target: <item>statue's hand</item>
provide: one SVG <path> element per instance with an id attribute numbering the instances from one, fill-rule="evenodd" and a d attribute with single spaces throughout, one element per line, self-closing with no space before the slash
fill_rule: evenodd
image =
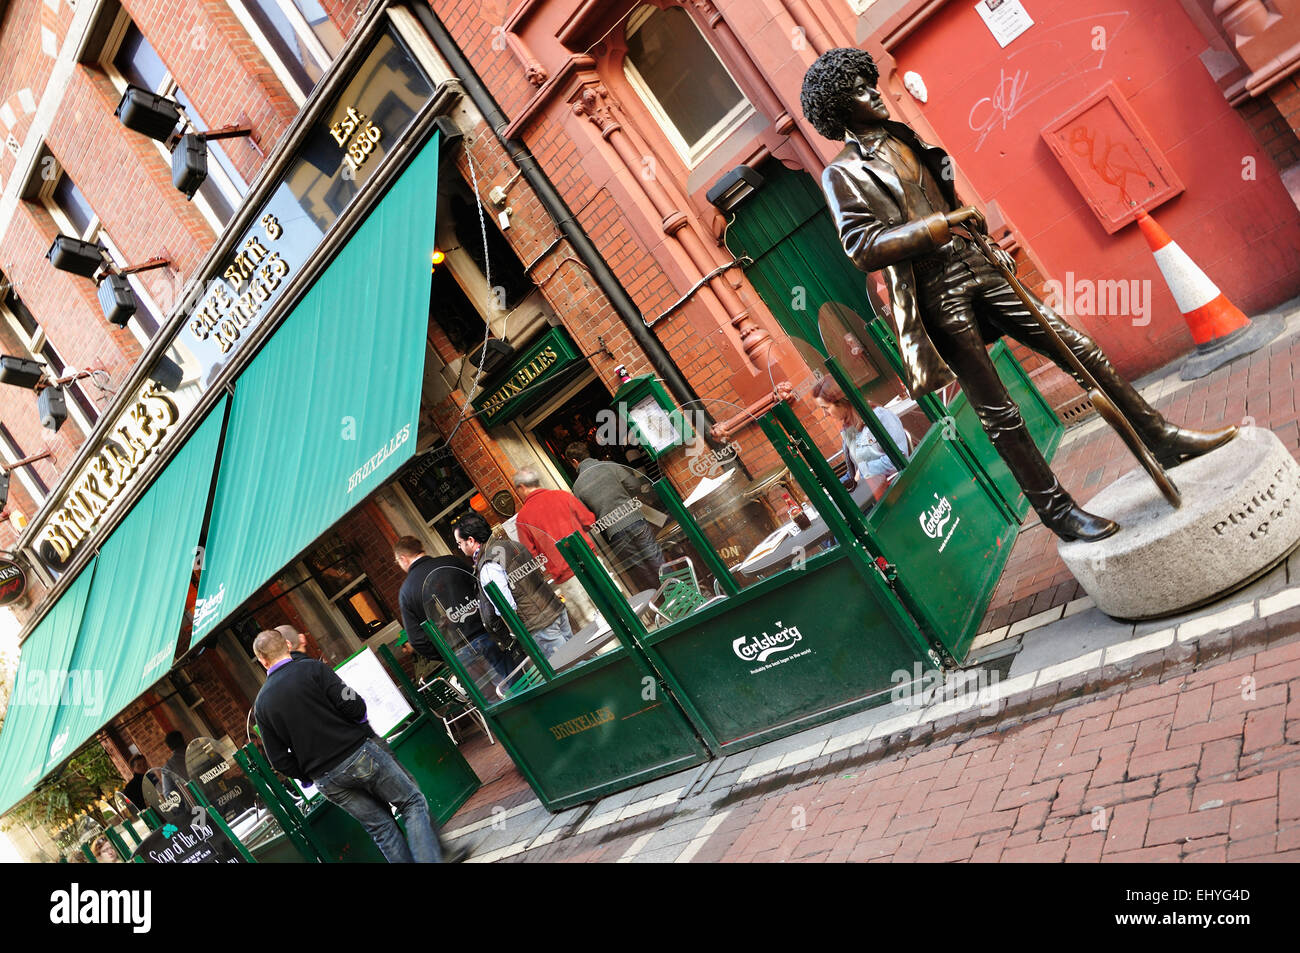
<path id="1" fill-rule="evenodd" d="M 1014 257 L 1008 252 L 1001 248 L 994 246 L 991 251 L 999 263 L 1000 263 L 1009 271 L 1014 275 L 1016 272 L 1016 263 Z"/>
<path id="2" fill-rule="evenodd" d="M 985 234 L 988 232 L 987 223 L 983 214 L 979 209 L 973 206 L 967 205 L 947 214 L 946 219 L 950 227 L 967 223 L 972 227 Z"/>

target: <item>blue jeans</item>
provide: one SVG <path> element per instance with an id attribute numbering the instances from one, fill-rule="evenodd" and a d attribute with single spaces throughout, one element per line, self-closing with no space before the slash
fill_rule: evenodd
<path id="1" fill-rule="evenodd" d="M 572 637 L 573 633 L 568 618 L 567 612 L 562 610 L 557 619 L 549 625 L 531 634 L 539 649 L 549 658 L 555 651 Z"/>
<path id="2" fill-rule="evenodd" d="M 505 679 L 518 663 L 518 659 L 513 659 L 511 655 L 498 648 L 494 640 L 486 633 L 471 640 L 469 644 L 489 666 L 496 674 L 498 679 Z"/>
<path id="3" fill-rule="evenodd" d="M 438 837 L 434 829 L 426 799 L 411 775 L 397 761 L 387 746 L 372 738 L 366 740 L 356 752 L 335 768 L 314 779 L 315 784 L 326 798 L 358 820 L 389 863 L 441 863 L 442 857 Z M 405 837 L 393 817 L 390 805 L 396 807 L 407 827 Z"/>

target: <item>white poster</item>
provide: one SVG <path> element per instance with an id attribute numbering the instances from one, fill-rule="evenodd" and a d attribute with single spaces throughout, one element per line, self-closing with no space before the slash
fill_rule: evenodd
<path id="1" fill-rule="evenodd" d="M 979 0 L 975 8 L 999 44 L 1003 48 L 1033 25 L 1034 21 L 1029 16 L 1020 0 Z"/>
<path id="2" fill-rule="evenodd" d="M 336 668 L 337 674 L 348 686 L 356 691 L 366 702 L 368 723 L 376 733 L 382 738 L 414 712 L 403 694 L 372 650 L 367 647 Z"/>

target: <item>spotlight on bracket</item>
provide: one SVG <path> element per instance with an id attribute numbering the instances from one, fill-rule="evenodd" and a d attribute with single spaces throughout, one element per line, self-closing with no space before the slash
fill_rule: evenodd
<path id="1" fill-rule="evenodd" d="M 186 195 L 187 200 L 192 198 L 207 178 L 207 142 L 213 140 L 248 137 L 253 133 L 250 126 L 230 125 L 220 129 L 206 132 L 192 132 L 182 135 L 172 152 L 172 179 L 174 187 Z"/>
<path id="2" fill-rule="evenodd" d="M 174 101 L 137 86 L 129 85 L 126 90 L 114 114 L 125 127 L 161 142 L 168 143 L 181 120 L 181 109 Z"/>
<path id="3" fill-rule="evenodd" d="M 0 355 L 0 383 L 21 387 L 25 389 L 33 389 L 43 378 L 43 365 L 33 360 L 5 355 Z"/>
<path id="4" fill-rule="evenodd" d="M 48 386 L 41 389 L 37 398 L 37 409 L 42 426 L 57 432 L 67 418 L 68 414 L 66 399 L 63 389 L 59 386 Z"/>
<path id="5" fill-rule="evenodd" d="M 97 294 L 102 311 L 107 321 L 119 327 L 125 327 L 138 308 L 136 297 L 128 279 L 128 275 L 169 266 L 171 260 L 164 256 L 156 256 L 141 264 L 118 268 L 114 266 L 99 275 Z"/>
<path id="6" fill-rule="evenodd" d="M 47 253 L 46 258 L 56 269 L 86 277 L 93 277 L 104 262 L 104 250 L 100 245 L 69 236 L 61 234 L 56 237 Z"/>

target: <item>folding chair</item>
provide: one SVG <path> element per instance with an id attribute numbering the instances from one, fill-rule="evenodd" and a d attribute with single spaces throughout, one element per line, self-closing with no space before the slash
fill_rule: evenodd
<path id="1" fill-rule="evenodd" d="M 477 707 L 465 694 L 459 691 L 444 676 L 436 676 L 423 683 L 420 690 L 426 694 L 430 707 L 443 722 L 450 739 L 458 746 L 459 742 L 452 730 L 452 725 L 466 716 L 477 720 L 491 743 L 495 741 L 484 717 Z"/>
<path id="2" fill-rule="evenodd" d="M 682 618 L 698 609 L 708 598 L 700 589 L 693 565 L 689 557 L 681 557 L 665 563 L 660 568 L 660 585 L 650 603 L 651 609 L 666 621 L 671 622 Z"/>
<path id="3" fill-rule="evenodd" d="M 499 698 L 505 699 L 522 692 L 545 680 L 530 658 L 522 661 L 497 686 L 496 690 Z"/>

